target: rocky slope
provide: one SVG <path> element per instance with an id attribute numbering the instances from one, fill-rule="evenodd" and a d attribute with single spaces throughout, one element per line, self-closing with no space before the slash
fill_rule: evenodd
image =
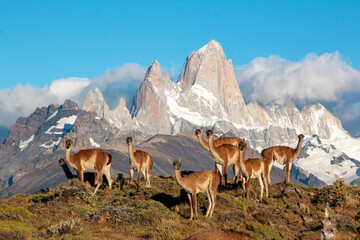
<path id="1" fill-rule="evenodd" d="M 70 132 L 76 134 L 75 151 L 87 147 L 91 147 L 100 142 L 104 142 L 119 130 L 110 126 L 106 120 L 99 118 L 96 114 L 79 109 L 76 103 L 67 100 L 62 106 L 51 105 L 47 108 L 38 109 L 27 118 L 20 118 L 11 128 L 8 138 L 1 144 L 0 153 L 1 164 L 0 165 L 0 196 L 5 197 L 16 193 L 27 192 L 33 192 L 59 183 L 58 158 L 64 156 L 64 148 L 63 143 L 64 136 Z"/>

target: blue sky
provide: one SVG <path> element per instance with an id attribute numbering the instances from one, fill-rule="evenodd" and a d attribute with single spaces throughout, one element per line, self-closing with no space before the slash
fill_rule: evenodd
<path id="1" fill-rule="evenodd" d="M 262 57 L 272 62 L 270 56 L 278 56 L 288 66 L 307 63 L 312 53 L 317 56 L 316 61 L 328 61 L 346 65 L 342 70 L 351 72 L 344 82 L 355 87 L 359 86 L 358 72 L 360 68 L 360 1 L 354 1 L 116 1 L 18 1 L 2 0 L 0 4 L 0 94 L 2 119 L 7 113 L 13 124 L 18 116 L 26 116 L 35 109 L 24 96 L 24 105 L 13 106 L 20 111 L 6 110 L 5 99 L 11 96 L 28 91 L 38 95 L 40 90 L 49 90 L 56 79 L 82 78 L 78 84 L 79 90 L 90 81 L 100 83 L 106 74 L 121 75 L 119 91 L 130 96 L 139 83 L 139 77 L 156 58 L 165 70 L 176 80 L 187 56 L 191 51 L 199 49 L 213 38 L 222 45 L 227 58 L 232 60 L 238 74 L 240 87 L 247 101 L 258 94 L 244 91 L 241 83 L 248 83 L 253 77 L 245 79 L 241 72 Z M 334 95 L 333 100 L 328 99 L 333 95 L 325 97 L 310 96 L 298 102 L 305 104 L 320 101 L 342 120 L 345 127 L 352 135 L 360 134 L 360 117 L 351 116 L 360 111 L 360 91 L 350 90 L 341 84 L 338 88 L 336 83 L 343 80 L 329 79 L 338 90 Z M 60 98 L 40 98 L 32 103 L 45 105 Z M 6 128 L 11 124 L 5 120 L 0 122 L 0 126 Z M 105 89 L 111 97 L 111 89 Z M 312 73 L 317 74 L 319 70 L 315 69 Z M 330 53 L 330 58 L 326 58 L 326 53 Z M 281 77 L 285 82 L 288 78 Z M 129 69 L 137 73 L 132 74 Z"/>

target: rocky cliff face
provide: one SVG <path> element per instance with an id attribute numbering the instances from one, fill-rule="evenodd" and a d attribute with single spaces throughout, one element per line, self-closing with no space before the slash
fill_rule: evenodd
<path id="1" fill-rule="evenodd" d="M 169 120 L 168 107 L 166 101 L 164 92 L 168 89 L 172 88 L 173 84 L 170 79 L 169 75 L 162 75 L 160 63 L 155 60 L 147 70 L 144 80 L 135 94 L 132 104 L 131 114 L 134 119 L 144 124 L 145 129 L 153 133 L 171 133 L 171 124 Z"/>
<path id="2" fill-rule="evenodd" d="M 118 104 L 115 109 L 111 110 L 105 101 L 101 91 L 97 87 L 94 91 L 90 91 L 86 97 L 83 106 L 83 110 L 96 113 L 98 117 L 103 118 L 107 120 L 118 128 L 120 129 L 127 130 L 134 128 L 134 122 L 132 121 L 130 113 L 126 106 L 126 101 L 121 97 Z"/>
<path id="3" fill-rule="evenodd" d="M 250 118 L 248 125 L 257 126 L 268 126 L 268 125 L 298 129 L 302 133 L 306 135 L 311 135 L 316 134 L 323 138 L 329 138 L 336 129 L 338 129 L 346 133 L 342 126 L 341 121 L 331 114 L 325 107 L 320 104 L 312 105 L 303 107 L 300 111 L 293 103 L 289 102 L 288 104 L 281 106 L 272 104 L 264 107 L 259 105 L 255 102 L 252 102 L 247 105 L 247 108 Z"/>
<path id="4" fill-rule="evenodd" d="M 161 74 L 161 67 L 159 61 L 154 61 L 148 69 L 143 82 L 138 89 L 133 99 L 131 113 L 132 119 L 124 105 L 119 105 L 116 109 L 111 111 L 105 102 L 100 90 L 96 89 L 94 92 L 90 92 L 85 101 L 83 109 L 94 112 L 100 117 L 114 123 L 119 129 L 140 129 L 150 133 L 175 134 L 182 131 L 193 132 L 193 126 L 220 126 L 223 132 L 244 130 L 254 132 L 259 131 L 259 126 L 262 126 L 262 131 L 269 131 L 269 126 L 278 127 L 278 131 L 284 131 L 281 135 L 288 136 L 280 142 L 291 142 L 295 134 L 288 134 L 286 129 L 295 129 L 303 134 L 310 135 L 316 134 L 323 138 L 329 138 L 336 129 L 346 132 L 343 128 L 339 119 L 335 117 L 320 104 L 307 106 L 300 110 L 294 104 L 290 102 L 282 106 L 276 105 L 261 106 L 256 102 L 251 102 L 246 106 L 236 80 L 231 60 L 227 60 L 221 46 L 218 42 L 212 40 L 196 52 L 192 52 L 187 59 L 176 83 L 172 82 L 168 75 Z M 267 143 L 274 142 L 270 139 L 270 131 L 263 134 Z M 252 135 L 249 133 L 244 136 Z"/>
<path id="5" fill-rule="evenodd" d="M 46 108 L 39 108 L 27 118 L 20 118 L 12 127 L 8 138 L 2 145 L 0 151 L 0 196 L 4 197 L 14 194 L 15 185 L 26 178 L 29 186 L 22 185 L 22 189 L 33 189 L 39 190 L 43 187 L 49 186 L 57 175 L 57 161 L 60 157 L 64 157 L 64 152 L 65 148 L 63 139 L 66 134 L 70 134 L 75 137 L 74 151 L 86 148 L 92 148 L 104 143 L 119 130 L 111 126 L 106 119 L 101 119 L 94 113 L 85 111 L 78 108 L 77 104 L 67 99 L 62 106 L 52 105 Z"/>
<path id="6" fill-rule="evenodd" d="M 35 135 L 40 125 L 56 111 L 59 106 L 53 104 L 47 107 L 37 108 L 34 113 L 33 113 L 28 117 L 22 117 L 17 120 L 15 124 L 10 127 L 9 135 L 0 148 L 3 148 L 3 153 L 7 153 L 10 154 L 14 153 L 20 149 L 25 143 Z"/>
<path id="7" fill-rule="evenodd" d="M 228 121 L 241 124 L 247 122 L 247 113 L 244 101 L 235 77 L 233 66 L 231 60 L 227 60 L 220 44 L 214 40 L 211 40 L 203 47 L 196 52 L 192 52 L 187 59 L 181 72 L 178 81 L 183 91 L 194 91 L 194 85 L 201 86 L 199 91 L 203 91 L 203 94 L 212 94 L 222 108 Z"/>

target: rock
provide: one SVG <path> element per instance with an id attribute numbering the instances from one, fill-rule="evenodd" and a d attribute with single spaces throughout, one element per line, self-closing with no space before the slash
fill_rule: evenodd
<path id="1" fill-rule="evenodd" d="M 119 103 L 115 109 L 111 110 L 105 101 L 101 91 L 97 87 L 94 91 L 90 91 L 87 95 L 84 102 L 83 106 L 83 110 L 96 113 L 99 118 L 103 118 L 110 122 L 118 128 L 124 130 L 130 130 L 134 128 L 135 121 L 132 121 L 130 113 L 126 106 L 126 101 L 122 98 L 120 98 Z"/>

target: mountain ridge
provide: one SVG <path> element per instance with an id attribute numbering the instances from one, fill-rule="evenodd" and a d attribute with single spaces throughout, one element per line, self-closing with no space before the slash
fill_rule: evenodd
<path id="1" fill-rule="evenodd" d="M 300 111 L 292 101 L 282 106 L 274 104 L 263 106 L 254 101 L 246 105 L 235 78 L 231 61 L 227 60 L 220 44 L 213 40 L 202 48 L 188 56 L 177 82 L 173 82 L 168 75 L 162 73 L 160 64 L 156 59 L 150 66 L 133 98 L 131 110 L 127 109 L 125 100 L 121 99 L 114 109 L 109 108 L 100 89 L 90 90 L 81 109 L 72 100 L 66 100 L 63 105 L 52 105 L 36 109 L 28 118 L 19 118 L 11 128 L 8 138 L 0 145 L 0 196 L 8 196 L 25 190 L 25 186 L 16 187 L 16 183 L 37 182 L 25 191 L 33 191 L 37 188 L 59 182 L 61 178 L 54 178 L 62 168 L 56 169 L 58 159 L 64 156 L 63 140 L 65 135 L 75 136 L 74 151 L 86 148 L 103 148 L 114 154 L 113 174 L 128 172 L 128 160 L 125 136 L 135 134 L 140 147 L 148 150 L 158 158 L 153 170 L 159 174 L 170 174 L 170 167 L 166 165 L 167 158 L 187 155 L 190 159 L 184 159 L 184 166 L 191 170 L 198 168 L 190 162 L 197 162 L 201 168 L 213 169 L 213 162 L 209 152 L 203 150 L 195 138 L 194 127 L 205 126 L 215 127 L 218 135 L 229 134 L 245 139 L 250 149 L 258 153 L 264 148 L 276 145 L 296 146 L 298 133 L 306 134 L 301 155 L 295 163 L 291 175 L 304 184 L 320 187 L 330 183 L 333 179 L 343 177 L 350 183 L 359 183 L 360 173 L 357 165 L 360 160 L 360 139 L 353 139 L 343 128 L 340 120 L 335 117 L 321 104 L 305 106 Z M 326 145 L 333 145 L 337 152 L 328 152 L 322 144 L 305 145 L 312 141 L 314 134 Z M 327 175 L 314 167 L 321 159 L 324 168 L 332 170 Z M 41 180 L 31 178 L 38 177 L 43 170 L 45 183 L 41 186 Z M 281 174 L 282 165 L 279 170 L 274 168 L 277 176 Z M 347 155 L 340 162 L 338 157 Z M 162 141 L 153 142 L 163 136 Z"/>

